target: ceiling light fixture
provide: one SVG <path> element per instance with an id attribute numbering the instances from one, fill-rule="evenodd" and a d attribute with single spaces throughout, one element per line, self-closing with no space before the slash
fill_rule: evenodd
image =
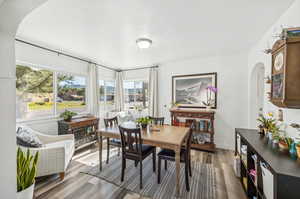
<path id="1" fill-rule="evenodd" d="M 140 38 L 136 40 L 136 42 L 137 46 L 141 49 L 146 49 L 150 47 L 152 43 L 152 40 L 145 38 Z"/>

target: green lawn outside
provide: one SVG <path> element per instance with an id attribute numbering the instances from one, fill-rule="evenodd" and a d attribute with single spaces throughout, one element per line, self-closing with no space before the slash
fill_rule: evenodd
<path id="1" fill-rule="evenodd" d="M 33 102 L 29 102 L 31 103 L 28 103 L 29 110 L 33 111 L 46 110 L 50 110 L 54 107 L 53 102 L 47 102 L 40 104 Z M 58 109 L 78 108 L 84 107 L 86 105 L 81 101 L 64 101 L 66 102 L 57 103 Z"/>

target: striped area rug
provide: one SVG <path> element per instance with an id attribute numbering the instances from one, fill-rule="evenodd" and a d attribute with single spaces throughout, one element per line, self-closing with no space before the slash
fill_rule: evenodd
<path id="1" fill-rule="evenodd" d="M 99 178 L 120 187 L 120 189 L 126 189 L 144 196 L 156 199 L 171 199 L 175 198 L 175 163 L 169 161 L 167 172 L 164 168 L 164 162 L 162 162 L 161 175 L 161 184 L 157 184 L 157 175 L 152 170 L 152 158 L 150 157 L 143 161 L 143 189 L 139 190 L 139 166 L 134 168 L 134 162 L 127 159 L 127 166 L 125 172 L 124 182 L 120 182 L 121 176 L 121 158 L 118 156 L 112 156 L 109 164 L 103 163 L 103 168 L 102 172 L 99 172 L 99 166 L 95 166 L 86 171 L 82 171 L 82 173 L 88 174 Z M 202 164 L 199 162 L 192 162 L 192 173 L 193 175 L 190 179 L 190 192 L 187 192 L 185 188 L 185 183 L 184 164 L 181 164 L 180 183 L 181 183 L 180 198 L 193 199 L 216 199 L 216 175 L 215 168 L 210 164 Z"/>

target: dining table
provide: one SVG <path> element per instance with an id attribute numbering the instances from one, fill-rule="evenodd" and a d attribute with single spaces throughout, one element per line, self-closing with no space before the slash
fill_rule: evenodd
<path id="1" fill-rule="evenodd" d="M 180 196 L 180 154 L 181 148 L 188 134 L 189 128 L 180 126 L 160 125 L 153 125 L 141 130 L 142 143 L 161 148 L 173 150 L 175 151 L 176 181 L 176 196 Z M 120 139 L 120 134 L 118 126 L 100 128 L 97 133 L 98 137 L 99 149 L 99 165 L 100 173 L 102 170 L 102 155 L 103 137 L 108 138 L 116 139 Z M 124 122 L 121 127 L 128 128 L 137 128 L 136 123 L 132 122 Z"/>

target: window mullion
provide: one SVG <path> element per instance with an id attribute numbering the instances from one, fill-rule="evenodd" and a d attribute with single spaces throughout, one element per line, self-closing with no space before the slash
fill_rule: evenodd
<path id="1" fill-rule="evenodd" d="M 53 74 L 53 97 L 54 101 L 53 99 L 54 103 L 53 101 L 54 109 L 54 115 L 56 118 L 57 114 L 57 72 L 54 71 Z"/>

